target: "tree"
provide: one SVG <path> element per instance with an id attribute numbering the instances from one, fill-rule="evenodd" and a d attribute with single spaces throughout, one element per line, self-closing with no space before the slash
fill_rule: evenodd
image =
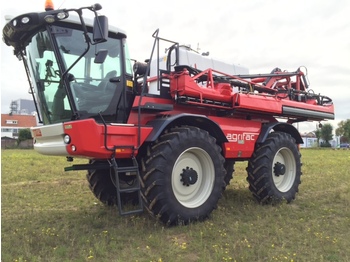
<path id="1" fill-rule="evenodd" d="M 320 131 L 322 132 L 320 132 L 321 134 L 321 138 L 325 141 L 324 146 L 330 146 L 330 145 L 329 141 L 333 139 L 333 133 L 332 135 L 333 130 L 333 126 L 332 125 L 327 123 L 323 125 Z"/>
<path id="2" fill-rule="evenodd" d="M 317 139 L 317 144 L 318 148 L 320 144 L 319 142 L 321 137 L 321 131 L 318 127 L 314 132 Z"/>
<path id="3" fill-rule="evenodd" d="M 344 121 L 340 121 L 338 124 L 338 128 L 335 131 L 336 135 L 339 136 L 340 136 L 340 141 L 341 143 L 348 142 L 350 141 L 350 119 L 348 119 Z"/>
<path id="4" fill-rule="evenodd" d="M 20 143 L 22 141 L 29 140 L 27 139 L 32 139 L 32 138 L 31 134 L 30 129 L 21 129 L 19 130 L 18 143 Z"/>

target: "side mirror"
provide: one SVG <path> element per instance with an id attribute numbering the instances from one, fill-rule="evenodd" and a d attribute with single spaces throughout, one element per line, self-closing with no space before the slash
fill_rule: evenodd
<path id="1" fill-rule="evenodd" d="M 107 56 L 108 52 L 108 50 L 104 49 L 100 49 L 102 50 L 99 50 L 95 56 L 94 63 L 101 64 L 104 62 Z"/>
<path id="2" fill-rule="evenodd" d="M 105 16 L 98 16 L 94 18 L 93 33 L 93 41 L 96 43 L 104 42 L 107 41 L 108 35 L 108 18 Z"/>

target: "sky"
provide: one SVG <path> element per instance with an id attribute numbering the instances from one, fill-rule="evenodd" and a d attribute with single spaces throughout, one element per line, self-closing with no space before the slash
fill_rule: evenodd
<path id="1" fill-rule="evenodd" d="M 121 28 L 127 32 L 129 50 L 133 59 L 143 61 L 149 57 L 153 43 L 152 33 L 159 28 L 159 36 L 188 45 L 203 52 L 209 51 L 213 58 L 247 67 L 251 73 L 268 73 L 276 67 L 289 71 L 294 71 L 301 66 L 306 66 L 311 89 L 316 93 L 331 97 L 335 106 L 335 121 L 326 121 L 332 124 L 335 130 L 339 121 L 350 119 L 350 0 L 327 1 L 323 0 L 286 0 L 282 1 L 272 0 L 253 0 L 247 1 L 239 0 L 193 1 L 184 0 L 170 1 L 145 1 L 137 0 L 121 1 L 99 0 L 103 8 L 98 12 L 107 16 L 110 24 Z M 28 92 L 29 86 L 22 64 L 13 54 L 12 49 L 1 42 L 1 70 L 0 74 L 1 86 L 1 113 L 8 113 L 11 101 L 19 99 L 32 99 Z M 1 31 L 5 23 L 5 15 L 15 16 L 29 12 L 44 11 L 44 0 L 18 1 L 1 3 Z M 55 9 L 62 8 L 76 8 L 93 5 L 96 1 L 80 0 L 53 0 Z M 316 122 L 299 124 L 300 132 L 306 132 L 316 130 Z"/>

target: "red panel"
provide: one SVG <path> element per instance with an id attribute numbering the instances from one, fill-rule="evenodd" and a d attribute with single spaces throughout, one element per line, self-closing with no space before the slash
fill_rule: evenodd
<path id="1" fill-rule="evenodd" d="M 103 125 L 97 123 L 92 119 L 91 119 L 77 121 L 64 123 L 64 127 L 65 133 L 71 137 L 71 143 L 67 146 L 67 150 L 70 155 L 74 155 L 92 158 L 109 158 L 113 152 L 106 150 L 104 143 L 104 135 L 105 129 Z M 129 158 L 132 153 L 132 147 L 138 147 L 138 129 L 136 126 L 124 125 L 107 125 L 107 147 L 112 148 L 115 146 L 120 147 L 117 152 L 116 156 L 120 158 Z M 152 130 L 152 128 L 146 127 L 141 127 L 140 141 L 141 145 Z M 71 145 L 74 145 L 76 149 L 74 152 Z M 126 146 L 130 146 L 130 148 L 121 148 Z"/>
<path id="2" fill-rule="evenodd" d="M 274 96 L 265 95 L 243 94 L 236 93 L 233 98 L 235 108 L 242 108 L 250 110 L 258 111 L 263 112 L 267 112 L 275 114 L 281 114 L 282 112 L 282 106 L 281 99 L 278 98 Z"/>
<path id="3" fill-rule="evenodd" d="M 277 96 L 265 95 L 244 94 L 236 93 L 233 98 L 235 108 L 240 108 L 244 109 L 271 113 L 277 115 L 281 115 L 283 106 L 286 106 L 319 112 L 332 113 L 334 112 L 334 106 L 333 104 L 322 106 L 317 104 L 315 100 L 309 100 L 306 102 L 302 102 L 294 101 L 287 99 L 278 98 Z"/>
<path id="4" fill-rule="evenodd" d="M 209 117 L 214 121 L 219 124 L 229 142 L 225 143 L 223 149 L 224 156 L 227 158 L 249 158 L 253 153 L 256 141 L 257 140 L 261 130 L 261 122 L 241 119 L 228 118 L 214 117 Z"/>

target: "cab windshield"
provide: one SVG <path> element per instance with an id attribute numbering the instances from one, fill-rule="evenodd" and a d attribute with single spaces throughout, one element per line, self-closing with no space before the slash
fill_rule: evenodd
<path id="1" fill-rule="evenodd" d="M 121 100 L 125 84 L 125 79 L 132 76 L 132 65 L 126 47 L 125 39 L 122 35 L 114 34 L 110 34 L 108 41 L 90 47 L 88 51 L 83 57 L 79 58 L 87 49 L 87 45 L 83 36 L 83 32 L 76 28 L 71 28 L 55 26 L 50 26 L 50 32 L 45 30 L 36 34 L 32 39 L 31 43 L 26 47 L 26 58 L 34 89 L 35 95 L 39 108 L 41 118 L 44 124 L 49 124 L 67 121 L 92 117 L 96 117 L 100 114 L 110 117 L 109 119 L 117 118 L 118 110 L 125 111 L 121 108 L 126 106 Z M 96 54 L 100 50 L 108 50 L 107 56 L 103 63 L 95 63 L 94 61 Z M 69 69 L 65 79 L 61 77 Z"/>

